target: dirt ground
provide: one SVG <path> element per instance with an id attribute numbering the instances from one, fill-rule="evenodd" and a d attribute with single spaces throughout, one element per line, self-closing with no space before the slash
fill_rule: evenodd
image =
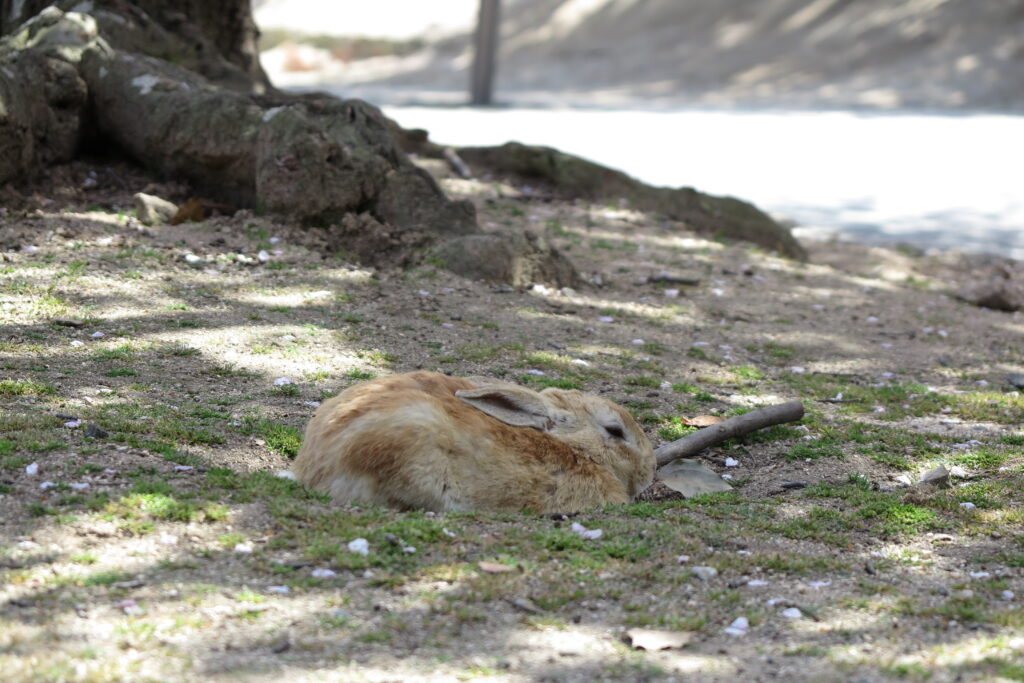
<path id="1" fill-rule="evenodd" d="M 701 238 L 681 225 L 622 206 L 546 201 L 493 181 L 453 179 L 434 167 L 449 194 L 474 200 L 484 228 L 528 227 L 564 249 L 590 283 L 576 290 L 495 286 L 461 279 L 427 264 L 406 272 L 374 271 L 321 251 L 309 233 L 247 212 L 179 226 L 142 226 L 131 211 L 131 193 L 144 190 L 180 202 L 186 189 L 157 183 L 126 167 L 78 163 L 57 169 L 27 197 L 8 196 L 0 215 L 0 669 L 8 680 L 769 680 L 1024 680 L 1024 465 L 1023 400 L 1006 377 L 1024 371 L 1022 317 L 967 305 L 950 295 L 980 264 L 978 257 L 810 243 L 811 262 L 798 264 L 755 249 Z M 583 539 L 563 520 L 523 514 L 423 514 L 338 506 L 273 474 L 286 468 L 317 402 L 362 379 L 420 368 L 598 392 L 629 408 L 655 443 L 686 433 L 679 420 L 800 398 L 808 410 L 802 423 L 772 428 L 706 452 L 701 459 L 735 486 L 729 493 L 683 501 L 643 502 L 580 514 L 573 520 L 604 535 Z M 627 632 L 638 627 L 684 636 L 687 645 L 660 651 L 635 650 Z M 952 472 L 949 488 L 916 484 L 923 473 L 942 464 Z M 368 539 L 367 556 L 348 549 L 356 538 Z M 699 285 L 672 285 L 671 277 L 699 278 Z"/>

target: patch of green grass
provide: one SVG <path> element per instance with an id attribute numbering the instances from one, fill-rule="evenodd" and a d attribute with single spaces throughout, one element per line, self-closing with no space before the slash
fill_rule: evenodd
<path id="1" fill-rule="evenodd" d="M 112 369 L 104 373 L 105 376 L 110 377 L 120 377 L 137 376 L 139 372 L 129 367 L 121 367 Z"/>
<path id="2" fill-rule="evenodd" d="M 1020 425 L 1024 420 L 1024 395 L 1010 393 L 988 392 L 973 392 L 953 396 L 950 401 L 956 414 L 967 420 L 989 420 L 1006 424 Z"/>
<path id="3" fill-rule="evenodd" d="M 836 406 L 839 413 L 858 414 L 870 413 L 880 419 L 894 421 L 910 416 L 924 416 L 938 413 L 953 403 L 951 397 L 933 391 L 923 385 L 911 383 L 887 383 L 876 386 L 862 384 L 842 376 L 819 374 L 789 374 L 783 380 L 802 396 L 823 399 L 841 396 L 844 402 Z M 882 412 L 876 412 L 876 408 L 882 408 Z"/>
<path id="4" fill-rule="evenodd" d="M 85 587 L 96 586 L 109 586 L 112 584 L 129 580 L 133 577 L 130 573 L 118 570 L 108 570 L 95 573 L 85 578 L 82 582 Z"/>
<path id="5" fill-rule="evenodd" d="M 358 368 L 352 368 L 343 373 L 343 376 L 349 379 L 358 380 L 370 380 L 376 378 L 377 374 L 375 372 Z"/>
<path id="6" fill-rule="evenodd" d="M 241 429 L 244 434 L 259 436 L 263 439 L 268 447 L 277 452 L 290 458 L 296 457 L 301 444 L 302 432 L 297 428 L 279 423 L 263 418 L 250 416 L 243 419 Z"/>
<path id="7" fill-rule="evenodd" d="M 864 477 L 852 477 L 849 483 L 840 485 L 828 484 L 818 484 L 805 490 L 805 498 L 833 498 L 842 501 L 842 505 L 829 508 L 832 512 L 823 512 L 818 516 L 829 521 L 833 530 L 851 529 L 862 530 L 885 537 L 904 537 L 929 531 L 935 531 L 954 527 L 954 522 L 945 519 L 932 509 L 918 505 L 903 502 L 897 494 L 873 491 L 870 484 Z"/>
<path id="8" fill-rule="evenodd" d="M 764 379 L 765 377 L 764 373 L 757 368 L 751 365 L 742 365 L 731 368 L 732 371 L 738 378 L 751 381 Z"/>
<path id="9" fill-rule="evenodd" d="M 125 361 L 135 359 L 139 351 L 128 342 L 112 348 L 100 349 L 96 350 L 91 356 L 92 359 L 98 361 Z"/>
<path id="10" fill-rule="evenodd" d="M 630 386 L 634 386 L 652 388 L 659 388 L 661 381 L 655 377 L 641 375 L 639 376 L 632 376 L 626 377 L 623 381 L 623 383 Z"/>
<path id="11" fill-rule="evenodd" d="M 6 379 L 0 381 L 0 396 L 40 396 L 51 395 L 55 393 L 55 389 L 52 385 L 45 384 L 31 380 L 20 380 Z"/>
<path id="12" fill-rule="evenodd" d="M 529 374 L 525 374 L 518 377 L 519 382 L 525 384 L 539 386 L 543 388 L 551 387 L 568 390 L 579 390 L 583 388 L 583 384 L 581 379 L 570 376 L 559 378 Z"/>
<path id="13" fill-rule="evenodd" d="M 675 383 L 671 385 L 674 392 L 692 395 L 695 401 L 705 403 L 712 402 L 715 400 L 712 395 L 698 386 L 690 383 Z"/>
<path id="14" fill-rule="evenodd" d="M 982 448 L 965 451 L 950 459 L 954 463 L 971 469 L 986 470 L 995 470 L 1005 464 L 1009 458 L 1008 454 L 1002 451 L 992 448 Z"/>
<path id="15" fill-rule="evenodd" d="M 693 426 L 683 424 L 681 417 L 671 417 L 662 422 L 656 430 L 657 435 L 663 440 L 668 441 L 674 441 L 698 430 L 698 428 Z"/>
<path id="16" fill-rule="evenodd" d="M 692 346 L 687 350 L 686 354 L 688 357 L 700 360 L 708 360 L 709 358 L 708 354 L 701 348 L 696 346 Z"/>

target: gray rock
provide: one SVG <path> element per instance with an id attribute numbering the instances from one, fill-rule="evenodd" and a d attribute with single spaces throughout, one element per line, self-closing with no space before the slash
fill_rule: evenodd
<path id="1" fill-rule="evenodd" d="M 702 566 L 696 566 L 691 568 L 691 574 L 693 575 L 702 581 L 709 581 L 718 575 L 718 571 L 714 567 Z"/>
<path id="2" fill-rule="evenodd" d="M 138 220 L 147 225 L 154 225 L 169 222 L 178 211 L 177 205 L 159 197 L 142 193 L 136 193 L 133 198 Z"/>
<path id="3" fill-rule="evenodd" d="M 981 307 L 1008 312 L 1018 311 L 1024 308 L 1024 287 L 1019 282 L 1006 278 L 994 277 L 990 279 L 972 283 L 961 289 L 957 294 L 958 298 Z"/>
<path id="4" fill-rule="evenodd" d="M 731 490 L 731 486 L 712 470 L 697 460 L 691 459 L 682 459 L 670 463 L 659 469 L 656 476 L 663 484 L 687 497 L 691 497 L 706 493 L 722 492 Z"/>
<path id="5" fill-rule="evenodd" d="M 523 231 L 469 235 L 448 240 L 434 249 L 431 256 L 447 269 L 464 277 L 498 283 L 507 283 L 518 286 L 541 282 L 560 287 L 568 285 L 578 285 L 579 277 L 571 262 L 542 238 Z"/>
<path id="6" fill-rule="evenodd" d="M 1024 389 L 1024 374 L 1018 373 L 1013 373 L 1006 376 L 1006 381 L 1012 386 L 1017 389 Z"/>
<path id="7" fill-rule="evenodd" d="M 945 488 L 949 486 L 949 482 L 950 472 L 942 465 L 923 474 L 918 484 L 934 486 L 940 488 Z"/>

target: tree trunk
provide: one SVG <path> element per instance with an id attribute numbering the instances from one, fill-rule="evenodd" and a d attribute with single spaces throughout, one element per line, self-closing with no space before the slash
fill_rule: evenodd
<path id="1" fill-rule="evenodd" d="M 79 0 L 67 0 L 55 3 L 50 0 L 0 0 L 0 35 L 7 35 L 52 4 L 62 10 L 88 14 L 96 20 L 100 33 L 118 49 L 160 58 L 200 74 L 210 81 L 229 88 L 256 93 L 267 92 L 271 86 L 259 63 L 257 44 L 259 33 L 252 17 L 250 0 Z"/>

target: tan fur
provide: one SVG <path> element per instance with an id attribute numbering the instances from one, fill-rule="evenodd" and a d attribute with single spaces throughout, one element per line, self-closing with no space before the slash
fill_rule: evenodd
<path id="1" fill-rule="evenodd" d="M 416 372 L 359 383 L 320 405 L 309 424 L 292 470 L 299 481 L 342 502 L 374 502 L 400 509 L 451 510 L 529 510 L 537 512 L 573 512 L 607 504 L 627 502 L 652 481 L 656 461 L 648 439 L 626 410 L 604 399 L 576 391 L 549 388 L 539 393 L 501 381 L 484 378 L 457 378 L 429 372 Z M 523 415 L 538 421 L 538 426 L 513 426 L 468 403 L 483 389 L 497 393 L 500 404 L 506 393 L 513 399 L 524 399 L 532 411 Z M 606 428 L 621 428 L 623 439 Z"/>

